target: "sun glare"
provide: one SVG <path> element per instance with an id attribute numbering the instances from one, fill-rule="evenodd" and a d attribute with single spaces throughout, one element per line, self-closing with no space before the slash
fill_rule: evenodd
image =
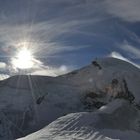
<path id="1" fill-rule="evenodd" d="M 26 48 L 22 48 L 21 51 L 20 49 L 16 56 L 12 61 L 12 63 L 16 68 L 25 69 L 31 68 L 33 65 L 33 57 L 30 50 Z"/>

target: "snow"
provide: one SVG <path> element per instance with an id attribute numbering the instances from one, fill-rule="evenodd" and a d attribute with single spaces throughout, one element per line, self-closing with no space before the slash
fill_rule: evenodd
<path id="1" fill-rule="evenodd" d="M 104 133 L 111 131 L 117 134 L 128 136 L 129 132 L 132 132 L 132 135 L 139 135 L 140 129 L 138 125 L 139 119 L 139 112 L 135 106 L 135 105 L 140 103 L 140 96 L 139 92 L 140 90 L 139 86 L 140 82 L 140 70 L 127 62 L 112 58 L 107 58 L 103 59 L 98 59 L 96 60 L 100 68 L 92 64 L 71 73 L 56 77 L 39 76 L 31 75 L 25 76 L 27 75 L 14 76 L 0 82 L 0 111 L 2 122 L 2 126 L 0 126 L 0 132 L 5 131 L 7 134 L 8 138 L 11 137 L 11 140 L 23 136 L 34 133 L 22 139 L 38 140 L 41 139 L 76 139 L 90 139 L 88 140 L 97 139 L 118 139 L 113 136 L 111 136 Z M 128 89 L 132 94 L 135 98 L 132 103 L 133 104 L 131 107 L 130 102 L 131 102 L 128 97 L 120 96 L 126 99 L 118 99 L 118 93 L 124 92 L 124 85 L 123 80 L 125 79 Z M 112 83 L 113 78 L 118 80 L 118 84 L 114 85 Z M 40 103 L 36 103 L 38 99 L 42 99 Z M 101 103 L 101 108 L 96 106 Z M 93 92 L 95 95 L 94 99 L 92 96 Z M 7 117 L 9 121 L 4 121 Z M 87 113 L 88 111 L 92 111 L 92 113 Z M 44 127 L 45 129 L 39 130 Z M 20 127 L 20 130 L 16 129 Z M 126 113 L 128 115 L 125 117 Z M 116 120 L 112 120 L 115 118 Z"/>
<path id="2" fill-rule="evenodd" d="M 99 110 L 100 111 L 103 113 L 105 113 L 110 114 L 114 112 L 112 111 L 114 111 L 122 106 L 122 103 L 125 101 L 123 100 L 116 99 L 115 101 L 110 103 L 106 106 L 102 106 Z"/>
<path id="3" fill-rule="evenodd" d="M 68 74 L 58 77 L 58 78 L 63 80 L 67 79 L 71 85 L 72 84 L 78 86 L 84 90 L 91 89 L 104 91 L 103 90 L 111 83 L 112 79 L 117 79 L 121 82 L 124 78 L 126 80 L 129 87 L 129 89 L 133 94 L 136 97 L 135 100 L 138 104 L 140 101 L 139 87 L 140 81 L 140 69 L 127 62 L 118 59 L 112 58 L 106 58 L 104 59 L 98 59 L 96 60 L 98 64 L 103 68 L 99 70 L 98 67 L 97 67 L 93 65 L 92 64 L 81 69 L 77 71 L 76 70 L 76 74 Z"/>
<path id="4" fill-rule="evenodd" d="M 108 113 L 107 117 L 105 110 L 96 111 L 92 113 L 83 112 L 77 113 L 73 113 L 57 119 L 46 127 L 41 130 L 23 138 L 17 140 L 62 140 L 66 139 L 71 140 L 86 140 L 84 139 L 91 140 L 121 140 L 139 140 L 140 136 L 140 135 L 136 129 L 136 126 L 129 128 L 130 127 L 126 127 L 130 125 L 134 122 L 134 117 L 140 118 L 140 113 L 135 116 L 133 116 L 133 111 L 132 111 L 134 108 L 130 106 L 128 108 L 129 103 L 123 100 L 118 100 L 117 102 L 113 101 L 112 104 L 116 104 L 118 102 L 122 102 L 119 104 L 118 108 L 115 109 L 116 113 L 111 115 L 114 120 L 108 120 L 108 122 L 104 122 L 111 114 L 108 114 L 109 111 L 111 113 L 112 109 L 112 108 L 108 107 L 111 105 L 106 105 L 106 108 L 108 108 L 107 115 Z M 126 115 L 124 110 L 126 110 L 129 112 L 127 117 L 128 121 L 124 118 L 121 120 L 122 115 Z M 125 126 L 125 123 L 128 123 L 127 126 Z M 121 108 L 123 109 L 121 111 L 120 107 Z M 121 121 L 122 123 L 119 122 Z M 119 123 L 118 125 L 116 124 Z"/>

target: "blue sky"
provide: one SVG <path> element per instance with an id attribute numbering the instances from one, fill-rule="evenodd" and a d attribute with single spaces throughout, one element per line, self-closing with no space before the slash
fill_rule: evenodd
<path id="1" fill-rule="evenodd" d="M 11 59 L 15 54 L 18 48 L 18 43 L 23 41 L 28 43 L 30 43 L 30 48 L 32 51 L 36 61 L 36 65 L 27 72 L 37 74 L 54 75 L 58 75 L 86 65 L 90 63 L 94 58 L 101 57 L 111 56 L 116 57 L 123 58 L 140 66 L 140 7 L 140 0 L 68 0 L 1 0 L 0 3 L 0 72 L 8 75 L 19 74 L 20 70 L 15 68 L 11 65 Z"/>

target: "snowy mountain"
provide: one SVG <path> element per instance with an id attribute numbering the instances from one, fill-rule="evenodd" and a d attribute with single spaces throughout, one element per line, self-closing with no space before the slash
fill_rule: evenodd
<path id="1" fill-rule="evenodd" d="M 82 139 L 129 139 L 137 139 L 140 135 L 139 115 L 140 103 L 140 93 L 139 95 L 140 87 L 139 88 L 140 80 L 140 69 L 127 62 L 112 58 L 106 58 L 104 59 L 98 59 L 94 61 L 88 66 L 64 75 L 56 77 L 38 76 L 24 75 L 14 76 L 0 82 L 0 139 L 5 140 L 12 140 L 32 134 L 22 139 L 27 140 L 38 140 L 42 139 L 46 140 L 65 139 L 75 140 Z"/>
<path id="2" fill-rule="evenodd" d="M 115 99 L 117 100 L 113 101 L 107 105 L 102 107 L 97 111 L 91 113 L 87 112 L 73 113 L 60 118 L 53 122 L 49 125 L 43 129 L 39 131 L 24 138 L 18 139 L 21 140 L 120 140 L 118 139 L 125 140 L 139 140 L 140 138 L 140 111 L 126 101 L 121 99 Z"/>

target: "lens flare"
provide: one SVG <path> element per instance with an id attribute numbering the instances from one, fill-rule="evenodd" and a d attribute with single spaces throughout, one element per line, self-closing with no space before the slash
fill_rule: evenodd
<path id="1" fill-rule="evenodd" d="M 13 66 L 17 67 L 15 68 L 24 69 L 28 69 L 34 66 L 32 65 L 34 64 L 33 61 L 33 55 L 32 55 L 30 50 L 26 48 L 21 48 L 23 49 L 20 49 L 15 58 L 12 59 L 12 62 Z"/>

